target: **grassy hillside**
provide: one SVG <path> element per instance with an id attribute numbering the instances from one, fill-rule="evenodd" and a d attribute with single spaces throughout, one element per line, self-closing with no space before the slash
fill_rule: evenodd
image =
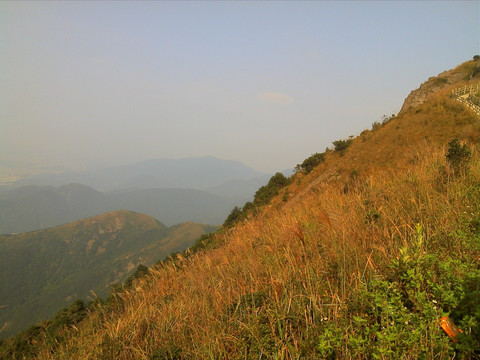
<path id="1" fill-rule="evenodd" d="M 6 341 L 1 348 L 5 358 L 17 356 L 23 351 L 43 359 L 417 359 L 480 358 L 480 195 L 479 116 L 448 97 L 452 88 L 478 79 L 467 72 L 479 65 L 477 61 L 463 64 L 454 73 L 465 71 L 465 75 L 437 90 L 421 103 L 355 137 L 334 142 L 332 149 L 307 159 L 298 166 L 298 173 L 288 180 L 276 175 L 267 186 L 258 191 L 253 202 L 233 211 L 225 227 L 212 236 L 205 236 L 192 248 L 159 264 L 146 276 L 135 281 L 134 286 L 116 294 L 109 303 L 99 303 L 90 307 L 87 316 L 67 322 L 62 330 L 55 330 L 56 342 L 49 340 L 52 332 L 47 324 L 40 330 Z M 453 342 L 440 327 L 441 316 L 448 316 L 463 330 Z"/>
<path id="2" fill-rule="evenodd" d="M 99 296 L 107 296 L 112 285 L 124 280 L 140 264 L 150 265 L 176 251 L 182 251 L 193 243 L 200 235 L 212 230 L 207 225 L 188 223 L 169 228 L 147 215 L 122 210 L 112 212 L 45 230 L 13 235 L 0 236 L 0 335 L 4 337 L 15 333 L 39 321 L 50 317 L 63 307 L 78 298 L 85 299 L 92 295 L 91 290 Z"/>

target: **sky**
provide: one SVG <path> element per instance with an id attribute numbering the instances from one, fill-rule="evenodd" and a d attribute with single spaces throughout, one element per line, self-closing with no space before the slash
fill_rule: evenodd
<path id="1" fill-rule="evenodd" d="M 271 173 L 293 167 L 312 154 L 323 151 L 335 140 L 358 134 L 383 116 L 397 113 L 407 95 L 430 77 L 454 67 L 480 53 L 479 1 L 273 1 L 225 2 L 177 1 L 90 1 L 84 2 L 64 1 L 1 1 L 0 6 L 0 163 L 12 166 L 66 166 L 76 169 L 125 164 L 148 159 L 209 156 L 238 160 L 257 170 Z"/>

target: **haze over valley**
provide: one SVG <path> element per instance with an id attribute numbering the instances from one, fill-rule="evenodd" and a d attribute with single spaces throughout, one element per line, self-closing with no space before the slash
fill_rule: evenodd
<path id="1" fill-rule="evenodd" d="M 168 226 L 187 221 L 214 224 L 222 224 L 229 210 L 253 199 L 253 195 L 258 188 L 266 183 L 270 175 L 258 172 L 238 162 L 218 159 L 210 157 L 174 160 L 168 159 L 151 160 L 130 165 L 79 172 L 68 172 L 25 178 L 3 189 L 0 195 L 0 234 L 35 230 L 59 225 L 68 222 L 114 210 L 123 209 L 141 212 L 160 220 Z"/>

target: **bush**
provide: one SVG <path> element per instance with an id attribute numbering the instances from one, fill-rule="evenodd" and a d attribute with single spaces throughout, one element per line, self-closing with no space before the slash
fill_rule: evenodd
<path id="1" fill-rule="evenodd" d="M 233 226 L 236 222 L 242 218 L 243 218 L 243 213 L 241 209 L 237 206 L 235 206 L 231 211 L 226 220 L 224 221 L 223 226 L 225 227 L 229 227 Z"/>
<path id="2" fill-rule="evenodd" d="M 296 168 L 295 166 L 295 171 L 299 172 L 300 171 L 305 171 L 307 174 L 313 170 L 316 166 L 325 161 L 325 153 L 317 153 L 313 154 L 302 162 L 302 164 L 297 164 Z"/>
<path id="3" fill-rule="evenodd" d="M 385 115 L 382 116 L 382 125 L 384 125 L 388 123 L 394 119 L 395 119 L 395 115 L 393 114 L 389 116 Z"/>
<path id="4" fill-rule="evenodd" d="M 272 176 L 267 185 L 263 186 L 257 190 L 254 196 L 254 205 L 263 205 L 268 203 L 272 198 L 278 194 L 279 190 L 290 183 L 290 180 L 280 173 L 278 172 L 273 176 Z"/>
<path id="5" fill-rule="evenodd" d="M 456 172 L 460 170 L 465 168 L 471 156 L 471 153 L 466 144 L 461 145 L 456 137 L 448 143 L 449 148 L 446 156 L 447 161 L 452 169 Z"/>
<path id="6" fill-rule="evenodd" d="M 439 86 L 444 85 L 442 84 L 446 84 L 448 83 L 448 79 L 446 78 L 441 77 L 437 77 L 433 80 L 434 84 L 434 85 Z"/>
<path id="7" fill-rule="evenodd" d="M 452 356 L 467 359 L 477 359 L 480 354 L 480 309 L 477 304 L 480 293 L 480 271 L 474 263 L 465 260 L 465 254 L 447 254 L 444 249 L 437 252 L 427 250 L 428 242 L 421 226 L 417 224 L 415 235 L 411 244 L 400 249 L 399 256 L 390 263 L 387 276 L 374 276 L 367 281 L 356 295 L 351 298 L 348 305 L 349 311 L 353 321 L 352 334 L 344 341 L 354 355 L 365 355 L 369 358 L 428 358 L 427 354 L 445 353 L 446 348 Z M 463 332 L 456 343 L 450 340 L 439 326 L 439 318 L 448 315 Z M 467 251 L 471 250 L 469 242 L 473 240 L 459 233 L 456 240 L 462 243 Z M 334 344 L 338 347 L 342 344 L 338 341 Z"/>
<path id="8" fill-rule="evenodd" d="M 255 207 L 255 205 L 253 204 L 254 203 L 249 201 L 245 203 L 242 210 L 244 211 L 242 212 L 246 212 L 252 210 L 250 211 L 254 211 Z"/>
<path id="9" fill-rule="evenodd" d="M 332 143 L 334 146 L 334 151 L 343 154 L 346 149 L 350 146 L 353 140 L 354 139 L 350 138 L 349 139 L 333 141 Z"/>
<path id="10" fill-rule="evenodd" d="M 193 254 L 201 250 L 208 248 L 216 246 L 215 241 L 216 234 L 214 231 L 213 233 L 203 234 L 187 251 Z"/>
<path id="11" fill-rule="evenodd" d="M 132 285 L 134 280 L 145 277 L 149 272 L 149 271 L 148 267 L 142 264 L 140 264 L 134 273 L 128 277 L 124 284 L 124 286 L 129 287 Z"/>
<path id="12" fill-rule="evenodd" d="M 87 314 L 87 307 L 83 300 L 78 299 L 67 307 L 58 312 L 51 321 L 50 325 L 48 327 L 48 332 L 52 334 L 65 327 L 78 324 Z"/>
<path id="13" fill-rule="evenodd" d="M 149 357 L 149 360 L 171 360 L 182 359 L 182 351 L 179 347 L 172 343 L 168 343 L 161 348 L 155 350 L 153 354 Z"/>
<path id="14" fill-rule="evenodd" d="M 372 124 L 372 131 L 375 131 L 379 129 L 382 125 L 380 122 L 376 121 L 375 120 Z"/>
<path id="15" fill-rule="evenodd" d="M 66 328 L 76 325 L 84 319 L 88 313 L 88 307 L 83 300 L 79 299 L 61 310 L 50 320 L 45 321 L 38 325 L 34 325 L 15 336 L 1 342 L 0 345 L 0 358 L 5 359 L 9 358 L 14 359 L 35 358 L 39 348 L 46 346 L 50 347 L 52 351 L 65 341 L 65 337 L 63 331 Z"/>

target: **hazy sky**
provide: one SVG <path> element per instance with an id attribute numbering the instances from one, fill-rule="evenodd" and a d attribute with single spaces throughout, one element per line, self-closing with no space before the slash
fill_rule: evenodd
<path id="1" fill-rule="evenodd" d="M 0 6 L 0 160 L 41 165 L 67 165 L 73 167 L 125 163 L 154 158 L 177 158 L 210 155 L 221 158 L 239 160 L 258 170 L 272 172 L 293 167 L 311 154 L 324 151 L 335 140 L 359 133 L 384 115 L 398 112 L 406 96 L 428 78 L 472 58 L 480 52 L 479 1 L 297 2 L 170 1 L 156 2 L 72 2 L 48 1 L 11 2 L 1 1 Z"/>

